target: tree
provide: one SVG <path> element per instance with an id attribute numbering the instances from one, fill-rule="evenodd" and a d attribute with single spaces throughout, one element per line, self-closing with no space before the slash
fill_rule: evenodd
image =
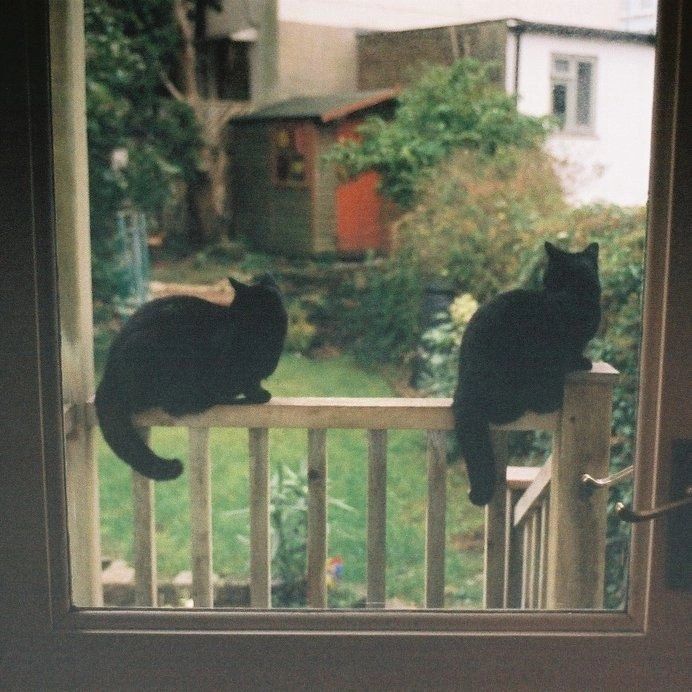
<path id="1" fill-rule="evenodd" d="M 116 214 L 126 200 L 156 220 L 175 202 L 176 185 L 193 185 L 198 178 L 200 136 L 194 113 L 187 105 L 170 98 L 162 83 L 161 74 L 175 62 L 181 39 L 172 20 L 170 0 L 85 0 L 87 129 L 89 148 L 90 217 L 94 262 L 94 292 L 98 298 L 109 299 L 117 290 L 112 264 Z M 122 153 L 118 161 L 113 152 Z"/>
<path id="2" fill-rule="evenodd" d="M 202 97 L 198 78 L 204 54 L 198 50 L 206 34 L 206 8 L 220 9 L 219 3 L 211 0 L 172 0 L 172 8 L 176 26 L 181 38 L 178 67 L 180 85 L 176 86 L 167 73 L 163 72 L 163 81 L 170 94 L 179 102 L 187 105 L 194 113 L 201 130 L 200 167 L 198 176 L 191 188 L 190 204 L 194 222 L 192 242 L 198 246 L 210 240 L 217 240 L 221 236 L 226 214 L 226 195 L 227 191 L 226 172 L 228 161 L 223 139 L 224 130 L 230 118 L 244 109 L 246 105 L 236 102 L 216 101 Z"/>
<path id="3" fill-rule="evenodd" d="M 340 142 L 329 155 L 346 175 L 353 176 L 367 170 L 375 170 L 381 174 L 381 191 L 404 208 L 410 208 L 414 203 L 421 180 L 455 149 L 472 149 L 487 157 L 491 156 L 501 147 L 511 145 L 522 148 L 536 148 L 542 144 L 549 130 L 549 120 L 519 114 L 513 99 L 498 88 L 490 78 L 494 65 L 463 58 L 450 67 L 436 66 L 429 68 L 419 80 L 401 94 L 393 120 L 388 122 L 378 116 L 369 117 L 359 129 L 361 140 Z"/>

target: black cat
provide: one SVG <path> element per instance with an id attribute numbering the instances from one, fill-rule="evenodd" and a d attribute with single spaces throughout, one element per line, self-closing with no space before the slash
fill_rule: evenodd
<path id="1" fill-rule="evenodd" d="M 182 464 L 178 459 L 168 460 L 158 457 L 150 450 L 134 428 L 131 415 L 157 406 L 174 416 L 200 412 L 217 404 L 266 403 L 272 395 L 261 386 L 261 381 L 274 372 L 281 354 L 287 327 L 287 316 L 279 289 L 271 277 L 265 276 L 254 286 L 229 279 L 236 293 L 233 302 L 228 308 L 191 296 L 176 296 L 155 300 L 145 305 L 130 318 L 111 345 L 103 377 L 96 394 L 96 409 L 104 438 L 115 453 L 140 474 L 155 480 L 172 480 L 182 473 Z"/>
<path id="2" fill-rule="evenodd" d="M 496 472 L 488 424 L 502 424 L 515 420 L 528 410 L 543 413 L 557 410 L 561 405 L 566 374 L 571 371 L 591 369 L 591 362 L 581 354 L 587 343 L 596 333 L 600 320 L 600 284 L 598 274 L 598 244 L 592 243 L 583 252 L 566 253 L 546 241 L 548 260 L 541 290 L 513 290 L 498 295 L 475 313 L 464 332 L 460 349 L 458 383 L 452 400 L 458 448 L 466 462 L 470 484 L 470 500 L 477 505 L 488 504 L 494 491 Z"/>

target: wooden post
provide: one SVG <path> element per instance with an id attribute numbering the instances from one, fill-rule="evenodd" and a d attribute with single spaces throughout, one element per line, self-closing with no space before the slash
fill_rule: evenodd
<path id="1" fill-rule="evenodd" d="M 505 556 L 506 482 L 508 454 L 508 433 L 504 431 L 492 431 L 493 448 L 495 456 L 497 478 L 495 492 L 490 502 L 485 509 L 485 540 L 484 563 L 484 608 L 503 608 L 505 585 Z"/>
<path id="2" fill-rule="evenodd" d="M 134 537 L 135 599 L 136 606 L 157 606 L 157 572 L 155 538 L 155 513 L 154 482 L 132 470 L 132 484 Z M 138 432 L 145 440 L 149 440 L 149 430 L 139 428 Z"/>
<path id="3" fill-rule="evenodd" d="M 618 373 L 607 364 L 595 364 L 591 372 L 570 374 L 565 388 L 563 405 L 554 439 L 549 515 L 546 605 L 548 609 L 599 609 L 603 607 L 606 528 L 607 492 L 601 489 L 593 490 L 584 487 L 581 482 L 581 474 L 588 473 L 595 477 L 608 475 L 611 426 L 612 391 Z"/>
<path id="4" fill-rule="evenodd" d="M 250 472 L 250 591 L 251 606 L 258 608 L 269 608 L 271 604 L 271 575 L 270 526 L 269 513 L 270 497 L 269 452 L 268 430 L 264 428 L 253 428 L 249 430 Z"/>
<path id="5" fill-rule="evenodd" d="M 425 603 L 426 608 L 442 608 L 444 604 L 445 560 L 446 481 L 446 432 L 429 430 L 427 437 L 427 472 L 428 490 L 426 520 L 425 564 L 426 568 Z"/>
<path id="6" fill-rule="evenodd" d="M 98 466 L 95 454 L 92 428 L 86 413 L 86 406 L 94 392 L 93 342 L 86 126 L 84 29 L 83 6 L 81 2 L 49 2 L 50 26 L 54 168 L 60 173 L 54 177 L 59 292 L 60 298 L 61 357 L 64 403 L 76 407 L 78 424 L 66 440 L 65 451 L 68 524 L 70 539 L 70 566 L 72 594 L 74 604 L 85 608 L 103 605 L 101 578 Z"/>
<path id="7" fill-rule="evenodd" d="M 384 608 L 386 597 L 386 492 L 387 470 L 387 430 L 369 430 L 368 435 L 368 453 L 369 457 L 368 478 L 367 513 L 367 607 Z"/>
<path id="8" fill-rule="evenodd" d="M 195 607 L 213 607 L 213 596 L 212 537 L 211 492 L 209 447 L 209 428 L 189 428 L 189 465 L 190 531 L 192 566 L 192 599 Z"/>
<path id="9" fill-rule="evenodd" d="M 326 575 L 326 535 L 327 513 L 326 490 L 327 469 L 326 430 L 310 429 L 308 435 L 308 526 L 307 549 L 307 598 L 308 606 L 314 608 L 326 608 L 327 602 Z"/>

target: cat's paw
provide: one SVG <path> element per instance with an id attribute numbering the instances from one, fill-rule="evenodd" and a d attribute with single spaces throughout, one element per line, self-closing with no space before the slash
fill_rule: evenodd
<path id="1" fill-rule="evenodd" d="M 271 399 L 271 393 L 261 387 L 255 389 L 244 393 L 247 403 L 259 404 L 266 403 Z"/>
<path id="2" fill-rule="evenodd" d="M 580 356 L 573 364 L 574 370 L 584 371 L 592 369 L 592 361 L 584 356 Z"/>

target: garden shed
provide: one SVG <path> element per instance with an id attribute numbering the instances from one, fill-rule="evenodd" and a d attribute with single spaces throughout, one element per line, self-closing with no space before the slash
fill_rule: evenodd
<path id="1" fill-rule="evenodd" d="M 334 164 L 324 161 L 324 154 L 339 140 L 357 137 L 356 129 L 366 116 L 376 114 L 386 118 L 392 117 L 397 90 L 385 89 L 347 94 L 296 97 L 260 107 L 252 112 L 235 117 L 230 124 L 230 181 L 233 211 L 233 232 L 247 238 L 262 250 L 293 256 L 336 254 L 343 256 L 359 256 L 370 250 L 377 251 L 386 249 L 387 241 L 383 216 L 387 208 L 377 191 L 378 175 L 372 171 L 349 181 L 339 181 Z"/>

